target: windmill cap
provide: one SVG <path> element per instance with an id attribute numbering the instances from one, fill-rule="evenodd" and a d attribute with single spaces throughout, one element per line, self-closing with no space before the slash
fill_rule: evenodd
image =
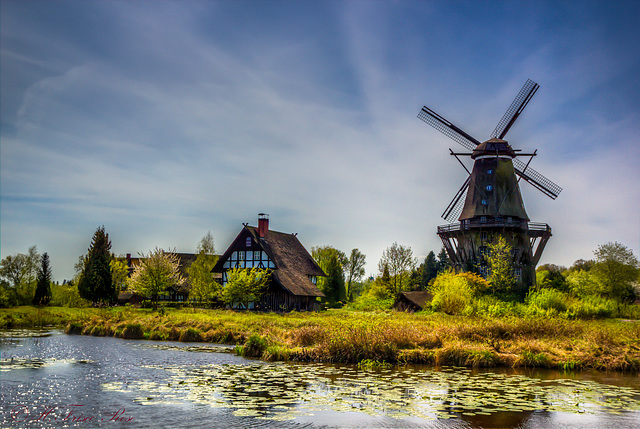
<path id="1" fill-rule="evenodd" d="M 516 153 L 508 143 L 508 142 L 497 138 L 493 138 L 478 145 L 473 151 L 471 158 L 474 159 L 480 156 L 494 155 L 497 156 L 508 156 L 512 158 L 516 158 Z"/>

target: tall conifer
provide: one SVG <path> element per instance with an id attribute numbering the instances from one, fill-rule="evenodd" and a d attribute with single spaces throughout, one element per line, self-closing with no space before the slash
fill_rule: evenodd
<path id="1" fill-rule="evenodd" d="M 116 289 L 113 283 L 110 262 L 112 257 L 111 252 L 111 243 L 108 235 L 105 231 L 104 226 L 100 226 L 94 233 L 90 247 L 84 261 L 84 267 L 78 283 L 78 289 L 81 296 L 82 297 L 93 302 L 112 302 L 115 298 Z"/>
<path id="2" fill-rule="evenodd" d="M 52 297 L 51 286 L 51 281 L 52 275 L 48 255 L 45 251 L 41 258 L 41 265 L 38 270 L 35 294 L 33 300 L 33 305 L 46 305 L 50 302 Z"/>

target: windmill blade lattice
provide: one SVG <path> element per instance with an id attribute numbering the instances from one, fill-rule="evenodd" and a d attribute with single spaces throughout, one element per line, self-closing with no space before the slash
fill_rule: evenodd
<path id="1" fill-rule="evenodd" d="M 418 116 L 418 118 L 425 122 L 469 150 L 473 151 L 480 142 L 451 123 L 430 109 L 424 106 Z"/>
<path id="2" fill-rule="evenodd" d="M 509 108 L 492 133 L 490 138 L 496 138 L 503 139 L 506 134 L 515 121 L 522 112 L 539 87 L 539 85 L 532 80 L 528 79 L 514 100 Z"/>
<path id="3" fill-rule="evenodd" d="M 462 186 L 458 191 L 443 213 L 441 217 L 451 223 L 455 222 L 461 214 L 470 182 L 471 176 L 468 176 L 466 180 Z"/>
<path id="4" fill-rule="evenodd" d="M 514 158 L 513 163 L 516 174 L 549 197 L 555 200 L 562 190 L 562 188 L 532 168 L 526 166 L 523 162 L 516 158 Z"/>

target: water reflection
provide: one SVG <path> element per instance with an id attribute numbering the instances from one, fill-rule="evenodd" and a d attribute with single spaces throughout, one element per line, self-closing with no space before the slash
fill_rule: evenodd
<path id="1" fill-rule="evenodd" d="M 476 371 L 465 368 L 442 368 L 408 367 L 367 370 L 348 365 L 259 362 L 236 357 L 229 346 L 122 340 L 113 338 L 70 336 L 53 331 L 47 335 L 3 335 L 0 340 L 3 414 L 2 426 L 22 427 L 11 416 L 12 407 L 24 405 L 32 417 L 53 405 L 58 406 L 55 416 L 63 416 L 71 404 L 82 405 L 85 417 L 95 416 L 97 421 L 61 423 L 58 419 L 38 423 L 39 427 L 100 426 L 102 421 L 122 409 L 120 416 L 130 416 L 135 427 L 190 427 L 209 426 L 213 420 L 221 427 L 298 427 L 302 426 L 375 427 L 550 427 L 557 425 L 572 427 L 636 427 L 640 417 L 640 381 L 637 376 L 594 373 L 572 374 L 537 370 L 518 372 L 511 370 Z"/>

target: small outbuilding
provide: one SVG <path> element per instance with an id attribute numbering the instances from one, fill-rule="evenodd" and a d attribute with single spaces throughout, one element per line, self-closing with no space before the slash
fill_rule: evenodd
<path id="1" fill-rule="evenodd" d="M 397 296 L 393 306 L 394 310 L 401 311 L 413 312 L 422 311 L 425 307 L 425 306 L 431 302 L 432 298 L 432 294 L 427 291 L 414 291 L 410 292 L 402 292 Z"/>

